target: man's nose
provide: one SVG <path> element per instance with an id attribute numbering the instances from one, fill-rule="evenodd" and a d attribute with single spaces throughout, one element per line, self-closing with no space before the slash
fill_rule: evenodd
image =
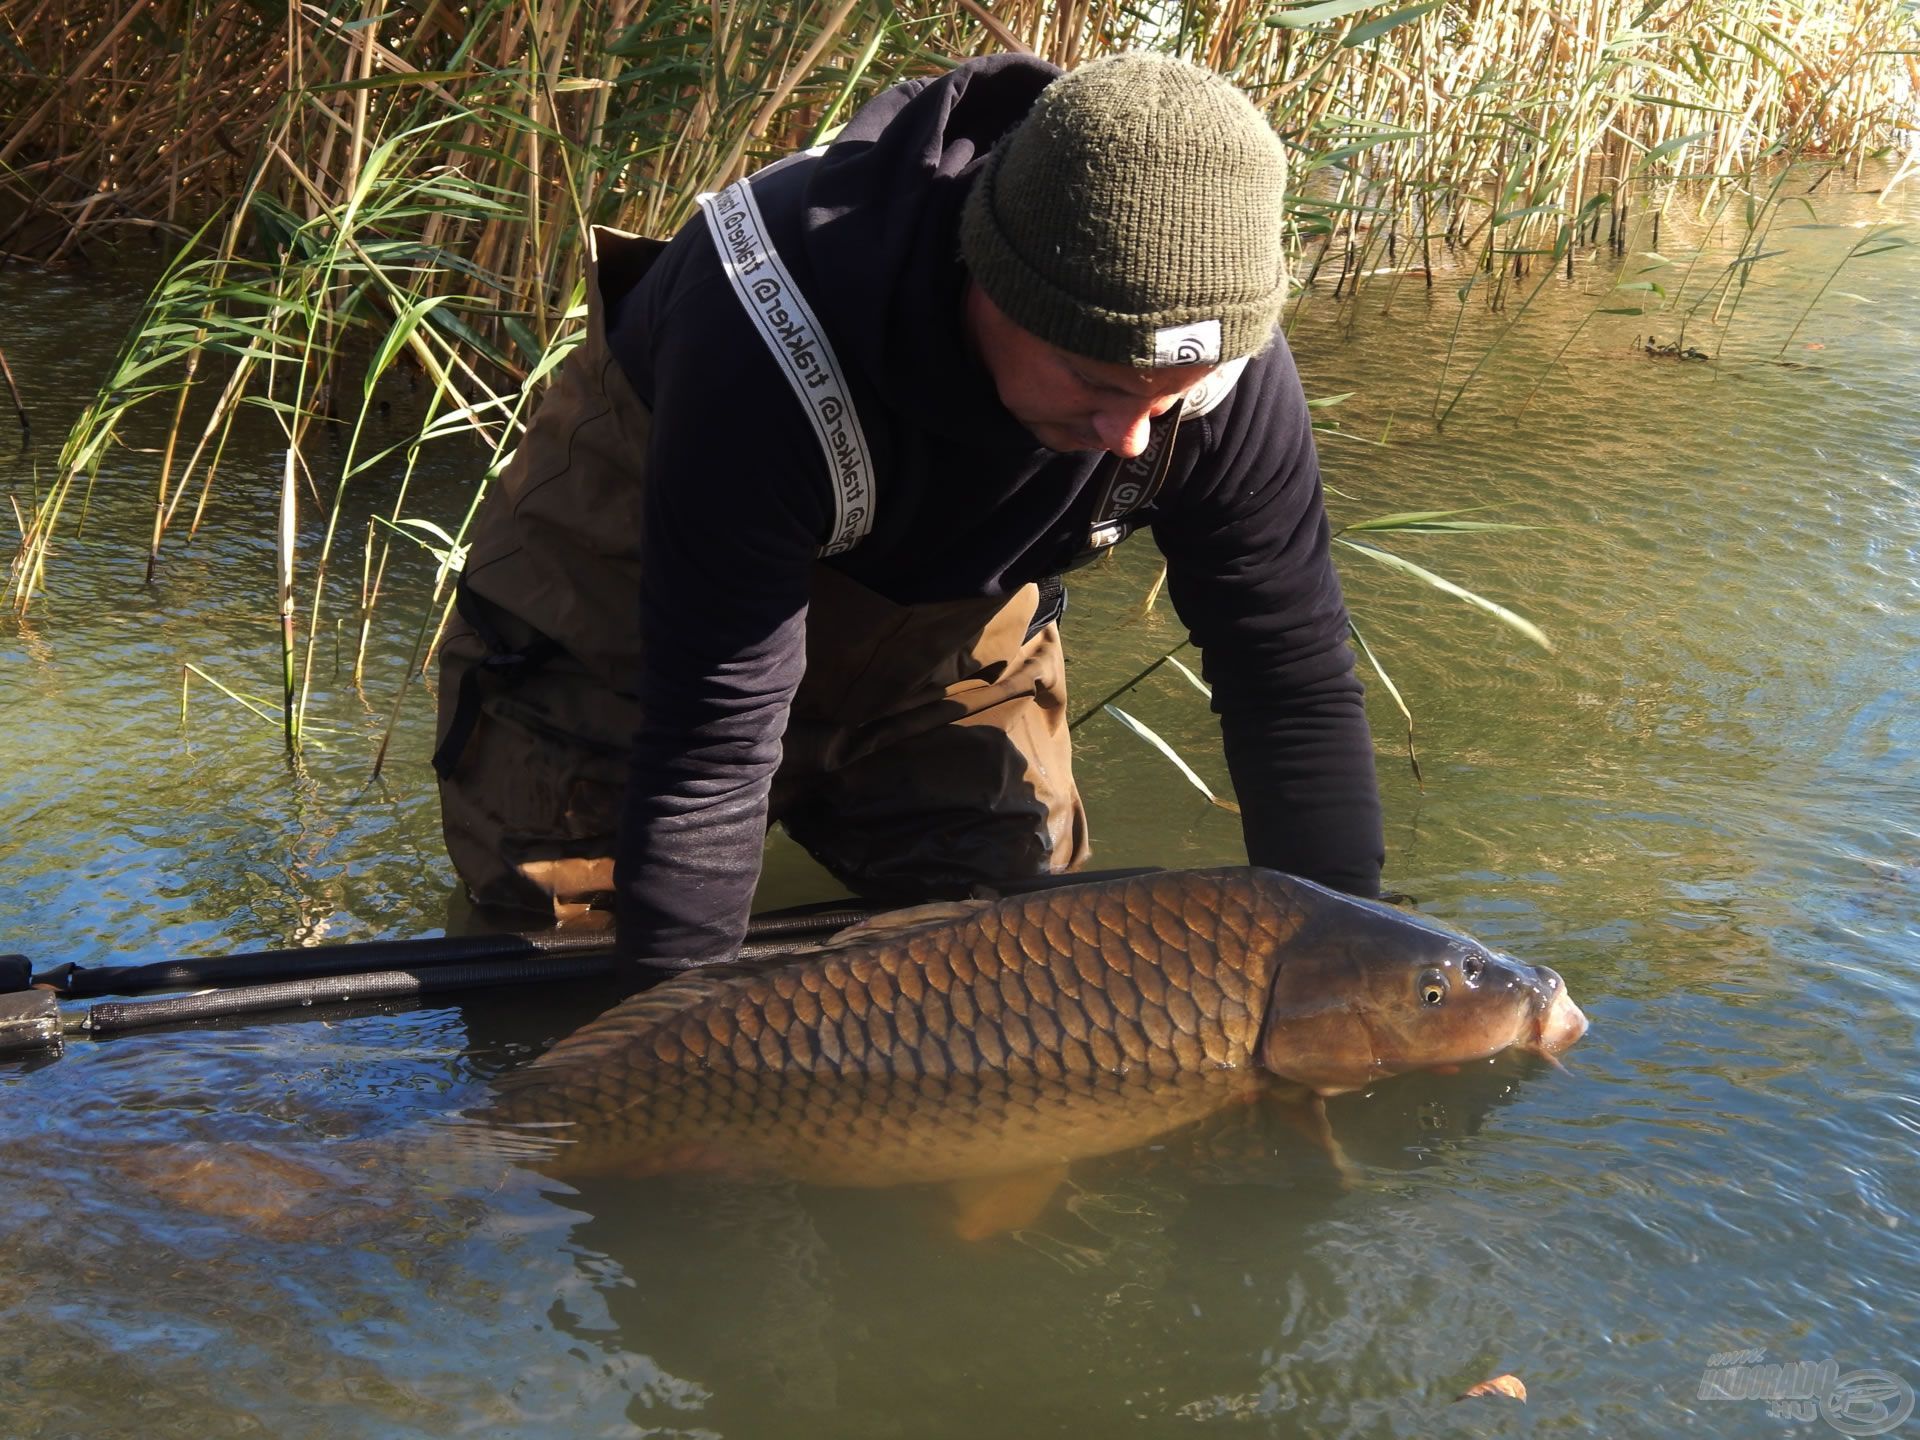
<path id="1" fill-rule="evenodd" d="M 1137 403 L 1119 405 L 1096 412 L 1093 423 L 1095 432 L 1103 449 L 1127 459 L 1135 458 L 1146 450 L 1149 441 L 1152 419 L 1160 407 L 1153 402 L 1142 401 Z"/>

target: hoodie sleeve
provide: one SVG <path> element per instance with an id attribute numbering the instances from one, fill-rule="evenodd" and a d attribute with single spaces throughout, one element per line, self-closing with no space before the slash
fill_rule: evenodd
<path id="1" fill-rule="evenodd" d="M 1155 538 L 1169 562 L 1169 594 L 1201 651 L 1242 816 L 1248 860 L 1364 896 L 1377 895 L 1384 845 L 1371 738 L 1347 633 L 1347 616 L 1330 553 L 1331 536 L 1304 394 L 1283 340 L 1250 367 L 1225 406 L 1201 420 L 1203 448 L 1177 502 L 1154 524 Z"/>
<path id="2" fill-rule="evenodd" d="M 692 270 L 712 273 L 673 287 L 670 298 L 641 319 L 647 336 L 643 379 L 654 410 L 641 538 L 640 628 L 642 665 L 634 684 L 642 713 L 615 859 L 620 949 L 630 958 L 672 967 L 725 959 L 738 947 L 759 874 L 772 778 L 791 701 L 805 667 L 805 620 L 811 568 L 831 522 L 824 462 L 788 387 L 717 269 L 696 255 Z"/>

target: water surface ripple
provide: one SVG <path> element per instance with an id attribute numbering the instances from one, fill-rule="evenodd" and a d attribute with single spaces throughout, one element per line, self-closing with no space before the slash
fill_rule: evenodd
<path id="1" fill-rule="evenodd" d="M 1718 357 L 1706 365 L 1647 356 L 1642 341 L 1680 339 L 1678 314 L 1594 315 L 1655 259 L 1583 262 L 1518 316 L 1469 311 L 1452 361 L 1456 283 L 1365 290 L 1355 314 L 1314 293 L 1292 333 L 1310 393 L 1352 392 L 1323 448 L 1336 520 L 1478 505 L 1529 530 L 1380 541 L 1529 616 L 1553 638 L 1551 653 L 1359 556 L 1342 562 L 1357 621 L 1413 709 L 1423 784 L 1406 765 L 1403 722 L 1377 683 L 1370 691 L 1388 812 L 1389 885 L 1507 950 L 1562 970 L 1595 1022 L 1563 1074 L 1523 1061 L 1396 1081 L 1329 1106 L 1344 1172 L 1285 1110 L 1257 1105 L 1141 1152 L 1084 1163 L 1035 1225 L 984 1242 L 957 1239 L 941 1193 L 833 1191 L 687 1177 L 565 1183 L 459 1142 L 489 1079 L 588 1018 L 593 998 L 566 990 L 144 1035 L 0 1065 L 7 1431 L 24 1436 L 708 1436 L 1838 1434 L 1702 1388 L 1713 1356 L 1743 1349 L 1920 1383 L 1916 1038 L 1920 990 L 1920 511 L 1920 251 L 1857 262 L 1802 316 L 1862 225 L 1914 221 L 1920 200 L 1826 185 L 1815 225 L 1781 225 L 1729 323 L 1701 305 L 1684 338 Z M 269 533 L 278 457 L 261 429 L 192 542 L 169 538 L 155 584 L 141 584 L 155 456 L 116 451 L 27 616 L 0 621 L 0 949 L 95 962 L 438 930 L 452 884 L 437 841 L 424 705 L 405 713 L 385 779 L 368 773 L 431 567 L 408 554 L 357 685 L 351 624 L 323 627 L 312 748 L 290 766 L 272 728 L 198 682 L 179 721 L 184 662 L 256 696 L 278 686 Z M 0 457 L 0 487 L 32 492 L 140 293 L 109 278 L 0 273 L 6 347 L 36 417 L 36 447 Z M 1101 863 L 1214 864 L 1238 859 L 1236 824 L 1118 726 L 1095 718 L 1079 734 Z M 1142 541 L 1078 581 L 1068 629 L 1078 695 L 1099 696 L 1181 638 L 1165 606 L 1139 614 L 1157 559 Z M 1124 702 L 1224 787 L 1204 701 L 1164 670 Z M 1680 307 L 1693 304 L 1742 238 L 1671 213 L 1666 256 L 1703 256 Z M 770 845 L 767 899 L 814 898 L 819 880 L 778 837 Z M 467 477 L 449 457 L 414 513 L 450 520 Z M 1457 382 L 1498 341 L 1443 430 L 1431 420 L 1441 367 Z M 1529 1404 L 1452 1397 L 1501 1371 L 1526 1381 Z"/>

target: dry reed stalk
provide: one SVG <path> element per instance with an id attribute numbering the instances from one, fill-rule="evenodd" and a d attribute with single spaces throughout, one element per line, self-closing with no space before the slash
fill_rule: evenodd
<path id="1" fill-rule="evenodd" d="M 148 7 L 152 0 L 134 0 L 120 14 L 105 36 L 78 63 L 62 80 L 69 86 L 86 78 L 103 56 L 109 54 L 121 36 Z M 66 97 L 62 90 L 48 96 L 41 106 L 24 120 L 5 143 L 0 143 L 0 166 L 4 166 L 44 120 L 58 108 Z"/>
<path id="2" fill-rule="evenodd" d="M 294 559 L 297 534 L 297 449 L 291 442 L 286 449 L 281 493 L 277 542 L 278 612 L 282 642 L 284 735 L 289 749 L 297 748 L 299 743 L 299 717 L 295 702 L 295 620 Z"/>
<path id="3" fill-rule="evenodd" d="M 23 401 L 17 384 L 6 358 L 4 350 L 0 348 L 0 377 L 3 377 L 14 406 L 22 434 L 23 443 L 31 436 L 31 421 Z M 24 525 L 21 530 L 24 536 Z"/>
<path id="4" fill-rule="evenodd" d="M 1302 157 L 1301 243 L 1341 262 L 1335 293 L 1350 326 L 1373 275 L 1410 269 L 1413 241 L 1429 286 L 1448 246 L 1470 252 L 1490 275 L 1480 302 L 1499 307 L 1536 256 L 1563 258 L 1598 239 L 1598 199 L 1611 211 L 1608 243 L 1623 249 L 1674 173 L 1702 170 L 1736 186 L 1765 146 L 1784 134 L 1855 156 L 1914 113 L 1873 87 L 1874 55 L 1900 49 L 1892 11 L 1869 0 L 1783 7 L 1774 0 L 1686 3 L 1645 20 L 1624 0 L 1591 0 L 1566 10 L 1535 0 L 1486 0 L 1409 17 L 1378 9 L 1292 29 L 1250 0 L 1128 5 L 1118 0 L 963 0 L 958 8 L 840 1 L 817 15 L 728 0 L 676 11 L 635 0 L 573 0 L 472 10 L 429 0 L 416 13 L 359 5 L 291 4 L 275 22 L 223 0 L 81 0 L 55 25 L 52 0 L 0 0 L 39 26 L 17 25 L 37 73 L 1 142 L 0 195 L 24 202 L 0 241 L 67 253 L 113 226 L 224 215 L 195 323 L 223 324 L 212 297 L 253 286 L 296 310 L 257 323 L 310 359 L 295 399 L 310 410 L 349 390 L 340 368 L 425 292 L 449 302 L 404 345 L 446 406 L 497 451 L 509 444 L 522 380 L 574 330 L 561 312 L 579 277 L 582 227 L 597 221 L 664 235 L 686 220 L 694 194 L 810 137 L 827 116 L 945 56 L 1018 45 L 1064 65 L 1145 39 L 1172 44 L 1228 72 L 1263 103 Z M 157 499 L 154 550 L 192 488 L 198 525 L 240 403 L 265 381 L 231 335 L 235 362 L 190 448 L 168 441 Z M 13 574 L 41 573 L 53 524 L 77 472 L 65 469 L 32 518 Z M 375 148 L 406 134 L 379 192 L 360 197 Z M 308 249 L 264 262 L 248 253 L 256 235 Z M 173 432 L 185 427 L 194 372 L 182 357 Z M 183 43 L 151 47 L 129 23 L 136 13 Z M 386 203 L 409 186 L 428 187 L 432 204 Z M 1305 161 L 1357 143 L 1353 154 L 1316 172 Z"/>
<path id="5" fill-rule="evenodd" d="M 1018 53 L 1042 53 L 1035 44 L 1024 39 L 996 18 L 981 0 L 959 0 L 961 7 L 978 20 L 1004 49 Z"/>

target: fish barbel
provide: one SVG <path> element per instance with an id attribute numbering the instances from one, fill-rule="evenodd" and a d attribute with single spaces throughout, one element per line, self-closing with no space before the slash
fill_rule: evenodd
<path id="1" fill-rule="evenodd" d="M 1437 923 L 1272 871 L 1237 868 L 1161 873 L 1026 894 L 845 949 L 676 978 L 618 1005 L 500 1083 L 494 1122 L 546 1133 L 567 1144 L 566 1169 L 769 1171 L 827 1183 L 872 1185 L 995 1173 L 1137 1145 L 1246 1097 L 1275 1077 L 1322 1096 L 1407 1071 L 1463 1063 L 1516 1047 L 1550 1055 L 1577 1041 L 1587 1024 L 1557 973 L 1512 961 Z"/>

